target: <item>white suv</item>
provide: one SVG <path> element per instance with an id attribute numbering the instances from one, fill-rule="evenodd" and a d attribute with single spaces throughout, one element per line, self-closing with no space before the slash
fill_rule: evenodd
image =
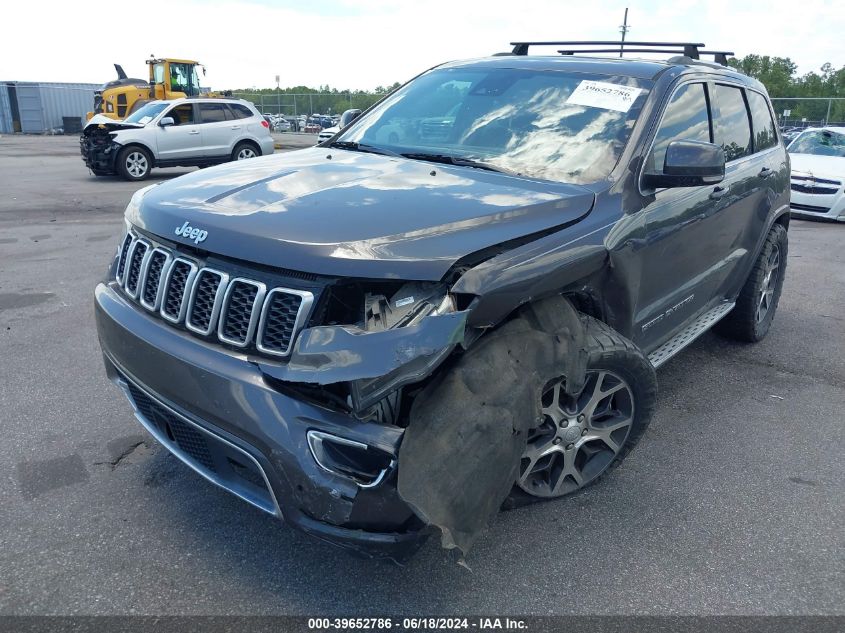
<path id="1" fill-rule="evenodd" d="M 118 174 L 129 180 L 142 180 L 148 177 L 153 167 L 191 166 L 205 166 L 274 153 L 274 143 L 267 121 L 249 102 L 236 99 L 206 98 L 184 98 L 172 100 L 151 101 L 120 122 L 101 115 L 94 116 L 87 124 L 80 139 L 80 146 L 83 160 L 96 176 Z"/>

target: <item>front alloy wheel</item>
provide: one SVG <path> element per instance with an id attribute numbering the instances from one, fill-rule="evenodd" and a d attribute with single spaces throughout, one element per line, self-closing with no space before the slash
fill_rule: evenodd
<path id="1" fill-rule="evenodd" d="M 149 166 L 147 159 L 141 152 L 136 151 L 131 153 L 127 156 L 126 163 L 126 169 L 133 177 L 141 179 L 147 173 Z"/>
<path id="2" fill-rule="evenodd" d="M 564 378 L 555 379 L 544 391 L 542 401 L 543 422 L 529 434 L 526 451 L 522 457 L 517 485 L 530 496 L 547 498 L 558 497 L 575 491 L 589 484 L 606 471 L 625 445 L 635 419 L 634 395 L 631 387 L 619 374 L 604 370 L 591 370 L 587 373 L 584 388 L 577 397 L 568 396 L 562 388 Z"/>
<path id="3" fill-rule="evenodd" d="M 117 157 L 117 167 L 118 171 L 125 179 L 133 181 L 140 181 L 145 179 L 149 176 L 152 165 L 152 160 L 150 156 L 144 149 L 137 147 L 129 147 L 122 150 Z"/>

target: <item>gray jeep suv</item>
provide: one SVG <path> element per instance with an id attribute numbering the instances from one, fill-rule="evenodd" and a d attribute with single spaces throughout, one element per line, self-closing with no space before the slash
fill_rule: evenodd
<path id="1" fill-rule="evenodd" d="M 646 49 L 685 53 L 662 62 L 572 55 L 582 43 L 563 42 L 563 55 L 527 55 L 530 43 L 517 43 L 511 54 L 446 64 L 425 72 L 381 101 L 320 147 L 201 170 L 137 192 L 126 209 L 126 229 L 104 280 L 96 288 L 96 318 L 108 376 L 123 389 L 139 420 L 169 451 L 210 481 L 314 536 L 368 555 L 401 558 L 431 532 L 439 532 L 444 546 L 466 549 L 498 509 L 573 493 L 597 481 L 623 459 L 645 432 L 655 403 L 656 369 L 709 328 L 749 343 L 764 338 L 772 323 L 785 274 L 789 213 L 789 163 L 763 85 L 720 64 L 701 61 L 701 44 L 639 44 Z"/>

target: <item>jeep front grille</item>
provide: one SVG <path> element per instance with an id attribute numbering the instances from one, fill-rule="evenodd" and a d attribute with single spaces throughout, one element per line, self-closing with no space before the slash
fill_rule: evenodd
<path id="1" fill-rule="evenodd" d="M 231 277 L 228 273 L 205 266 L 181 256 L 177 256 L 168 248 L 155 245 L 143 238 L 131 234 L 121 243 L 116 270 L 116 280 L 127 295 L 172 324 L 181 326 L 203 337 L 215 336 L 220 342 L 239 348 L 255 347 L 260 353 L 281 357 L 289 354 L 296 335 L 303 326 L 313 303 L 313 294 L 308 291 L 278 287 L 269 287 L 263 282 L 243 277 Z"/>
<path id="2" fill-rule="evenodd" d="M 162 302 L 161 313 L 164 318 L 174 323 L 179 323 L 184 316 L 187 307 L 186 296 L 186 290 L 190 285 L 197 271 L 196 265 L 184 259 L 175 259 L 166 274 Z"/>
<path id="3" fill-rule="evenodd" d="M 119 254 L 119 261 L 117 271 L 117 279 L 120 283 L 123 279 L 123 275 L 125 268 L 129 249 L 133 241 L 133 237 L 131 234 L 127 233 L 122 243 Z"/>
<path id="4" fill-rule="evenodd" d="M 228 280 L 225 274 L 211 269 L 203 268 L 199 272 L 191 292 L 191 297 L 188 307 L 188 314 L 185 325 L 190 329 L 202 335 L 208 335 L 211 331 L 220 306 L 220 302 Z"/>
<path id="5" fill-rule="evenodd" d="M 134 298 L 138 293 L 138 288 L 145 257 L 149 249 L 148 243 L 142 240 L 134 240 L 129 252 L 128 268 L 126 271 L 126 281 L 124 286 L 128 294 Z"/>
<path id="6" fill-rule="evenodd" d="M 221 340 L 237 346 L 246 345 L 252 338 L 260 313 L 255 307 L 263 300 L 266 293 L 266 285 L 238 277 L 230 282 L 224 301 L 223 313 L 219 321 L 219 328 L 218 335 Z"/>
<path id="7" fill-rule="evenodd" d="M 162 249 L 157 248 L 152 251 L 149 259 L 143 285 L 140 295 L 140 300 L 143 306 L 154 311 L 158 309 L 158 300 L 160 292 L 160 286 L 162 279 L 162 273 L 169 262 L 171 258 L 170 254 Z"/>
<path id="8" fill-rule="evenodd" d="M 297 326 L 298 316 L 302 309 L 302 304 L 307 298 L 303 295 L 274 289 L 268 294 L 264 304 L 257 344 L 259 350 L 271 354 L 286 355 L 293 339 L 293 333 Z"/>

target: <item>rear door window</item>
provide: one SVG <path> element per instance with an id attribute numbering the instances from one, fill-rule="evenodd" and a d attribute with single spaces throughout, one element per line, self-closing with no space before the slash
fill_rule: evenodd
<path id="1" fill-rule="evenodd" d="M 232 119 L 232 115 L 229 111 L 227 105 L 224 103 L 200 103 L 200 114 L 202 123 L 208 123 L 221 122 Z"/>
<path id="2" fill-rule="evenodd" d="M 767 101 L 764 96 L 754 91 L 748 90 L 746 94 L 752 117 L 752 121 L 754 138 L 754 151 L 759 152 L 774 147 L 778 144 L 777 134 L 774 121 L 771 114 Z"/>
<path id="3" fill-rule="evenodd" d="M 748 112 L 741 88 L 718 84 L 715 87 L 716 102 L 718 106 L 718 116 L 714 117 L 714 130 L 716 141 L 723 149 L 728 162 L 749 155 L 751 151 L 751 128 Z"/>
<path id="4" fill-rule="evenodd" d="M 680 140 L 687 140 L 711 142 L 711 135 L 708 104 L 706 89 L 703 83 L 685 84 L 677 89 L 673 95 L 665 111 L 655 138 L 649 164 L 649 173 L 661 173 L 663 169 L 666 150 L 670 142 Z"/>
<path id="5" fill-rule="evenodd" d="M 249 108 L 241 104 L 234 103 L 229 105 L 236 119 L 243 119 L 252 117 L 253 115 Z"/>

